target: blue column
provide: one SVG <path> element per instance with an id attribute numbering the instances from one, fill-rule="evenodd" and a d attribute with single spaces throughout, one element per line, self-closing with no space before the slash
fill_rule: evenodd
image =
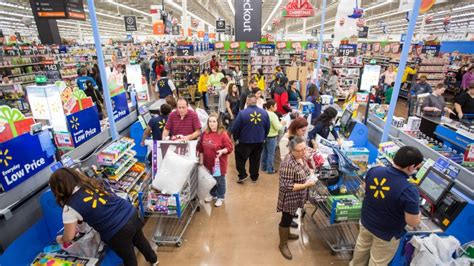
<path id="1" fill-rule="evenodd" d="M 316 86 L 317 84 L 319 91 L 321 87 L 319 83 L 319 73 L 321 64 L 322 54 L 322 49 L 324 36 L 325 11 L 326 13 L 326 0 L 323 0 L 321 12 L 321 17 L 320 34 L 320 38 L 318 46 L 318 58 L 316 72 Z"/>
<path id="2" fill-rule="evenodd" d="M 419 9 L 421 5 L 421 0 L 415 0 L 408 27 L 405 42 L 404 42 L 399 65 L 392 96 L 387 116 L 382 135 L 381 142 L 386 142 L 388 138 L 392 120 L 397 103 L 400 89 L 401 87 L 402 79 L 406 65 L 410 48 L 411 48 L 411 42 L 414 32 L 416 24 L 416 20 L 419 14 Z"/>
<path id="3" fill-rule="evenodd" d="M 93 33 L 96 51 L 98 64 L 100 73 L 100 77 L 103 85 L 104 99 L 105 105 L 107 112 L 110 126 L 110 130 L 112 138 L 112 140 L 116 140 L 118 138 L 118 134 L 115 123 L 114 118 L 109 88 L 107 83 L 106 70 L 100 37 L 98 27 L 96 12 L 94 2 L 94 0 L 87 0 L 89 11 L 89 15 L 91 22 Z"/>

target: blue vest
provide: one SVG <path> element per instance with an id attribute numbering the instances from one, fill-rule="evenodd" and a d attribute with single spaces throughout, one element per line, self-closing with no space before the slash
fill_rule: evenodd
<path id="1" fill-rule="evenodd" d="M 168 83 L 168 78 L 161 78 L 157 83 L 159 94 L 160 99 L 163 99 L 167 97 L 168 96 L 173 94 L 172 90 Z"/>
<path id="2" fill-rule="evenodd" d="M 91 81 L 93 85 L 93 87 L 97 89 L 98 88 L 96 83 L 94 79 L 88 76 L 81 76 L 77 78 L 77 84 L 79 88 L 79 89 L 84 90 L 87 88 L 86 83 L 87 81 Z"/>
<path id="3" fill-rule="evenodd" d="M 83 220 L 100 233 L 102 240 L 105 242 L 109 241 L 129 220 L 135 211 L 134 207 L 127 201 L 119 197 L 110 191 L 108 195 L 100 194 L 96 192 L 90 192 L 82 188 L 73 194 L 68 204 L 67 205 L 71 207 L 79 213 L 83 218 Z"/>
<path id="4" fill-rule="evenodd" d="M 368 171 L 365 181 L 366 187 L 365 197 L 363 202 L 361 218 L 362 223 L 371 233 L 384 240 L 389 241 L 394 237 L 398 239 L 404 234 L 406 225 L 405 218 L 405 212 L 404 207 L 400 200 L 401 194 L 411 186 L 414 186 L 407 181 L 408 175 L 393 167 L 374 167 Z M 415 187 L 414 190 L 417 191 Z"/>
<path id="5" fill-rule="evenodd" d="M 245 109 L 239 112 L 236 119 L 234 121 L 232 131 L 235 138 L 239 140 L 239 142 L 248 144 L 257 143 L 263 143 L 265 140 L 270 128 L 270 122 L 268 114 L 265 110 L 260 108 L 256 106 L 250 106 Z"/>

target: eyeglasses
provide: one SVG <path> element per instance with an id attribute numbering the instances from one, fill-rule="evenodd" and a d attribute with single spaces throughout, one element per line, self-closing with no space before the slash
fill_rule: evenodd
<path id="1" fill-rule="evenodd" d="M 305 152 L 306 150 L 306 148 L 305 148 L 298 150 L 294 150 L 294 152 L 301 153 L 301 152 Z"/>

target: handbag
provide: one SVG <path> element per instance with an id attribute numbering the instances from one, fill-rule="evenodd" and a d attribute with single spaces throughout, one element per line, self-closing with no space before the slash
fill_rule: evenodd
<path id="1" fill-rule="evenodd" d="M 65 243 L 61 246 L 63 250 L 72 255 L 83 257 L 96 258 L 98 257 L 103 248 L 103 244 L 100 237 L 99 233 L 83 221 L 84 226 L 81 231 L 72 242 Z"/>

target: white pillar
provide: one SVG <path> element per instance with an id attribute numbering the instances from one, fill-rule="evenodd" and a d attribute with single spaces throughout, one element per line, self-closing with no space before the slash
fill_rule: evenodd
<path id="1" fill-rule="evenodd" d="M 187 11 L 187 0 L 182 0 L 182 15 L 183 19 L 182 20 L 183 30 L 184 36 L 186 36 L 188 35 L 189 21 Z"/>

